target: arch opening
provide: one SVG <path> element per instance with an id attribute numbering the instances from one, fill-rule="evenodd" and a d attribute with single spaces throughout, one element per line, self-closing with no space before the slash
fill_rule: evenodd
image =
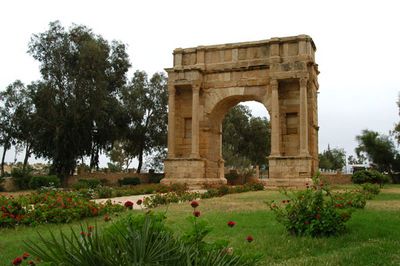
<path id="1" fill-rule="evenodd" d="M 222 121 L 222 134 L 221 155 L 224 161 L 224 175 L 229 184 L 239 184 L 246 183 L 251 178 L 260 179 L 264 179 L 268 178 L 268 170 L 269 168 L 268 159 L 271 149 L 271 130 L 270 117 L 268 111 L 263 104 L 256 101 L 245 101 L 231 107 L 225 115 Z"/>

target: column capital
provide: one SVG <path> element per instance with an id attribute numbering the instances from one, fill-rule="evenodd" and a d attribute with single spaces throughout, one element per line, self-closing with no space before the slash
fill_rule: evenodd
<path id="1" fill-rule="evenodd" d="M 308 82 L 308 78 L 306 77 L 301 77 L 299 80 L 301 88 L 302 87 L 306 87 Z"/>
<path id="2" fill-rule="evenodd" d="M 277 79 L 273 79 L 271 80 L 270 81 L 270 85 L 272 89 L 277 89 L 279 84 Z"/>
<path id="3" fill-rule="evenodd" d="M 168 84 L 168 92 L 171 96 L 171 94 L 175 94 L 176 90 L 175 85 L 171 84 Z"/>
<path id="4" fill-rule="evenodd" d="M 200 84 L 193 84 L 192 87 L 192 91 L 195 92 L 199 92 L 200 90 L 200 86 L 201 88 Z"/>

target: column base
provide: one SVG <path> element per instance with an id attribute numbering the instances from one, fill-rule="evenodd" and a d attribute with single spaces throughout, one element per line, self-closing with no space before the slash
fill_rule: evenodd
<path id="1" fill-rule="evenodd" d="M 175 158 L 173 159 L 166 159 L 164 162 L 165 177 L 161 181 L 162 184 L 170 185 L 175 183 L 186 184 L 188 185 L 190 189 L 198 189 L 202 188 L 206 185 L 220 185 L 228 183 L 225 178 L 206 178 L 206 162 L 204 159 L 196 158 Z"/>
<path id="2" fill-rule="evenodd" d="M 305 187 L 306 183 L 310 183 L 312 180 L 312 176 L 314 173 L 312 166 L 312 156 L 269 156 L 269 179 L 265 181 L 267 186 L 275 186 L 298 187 Z"/>

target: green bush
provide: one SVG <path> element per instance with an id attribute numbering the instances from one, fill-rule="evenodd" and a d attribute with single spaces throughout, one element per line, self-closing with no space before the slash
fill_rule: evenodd
<path id="1" fill-rule="evenodd" d="M 149 183 L 160 183 L 161 179 L 164 178 L 164 174 L 150 173 L 149 174 Z"/>
<path id="2" fill-rule="evenodd" d="M 100 186 L 95 189 L 95 190 L 97 194 L 98 198 L 111 198 L 113 193 L 113 189 L 109 187 L 105 186 Z"/>
<path id="3" fill-rule="evenodd" d="M 73 184 L 72 187 L 77 190 L 84 189 L 94 189 L 99 186 L 101 185 L 101 181 L 99 179 L 95 179 L 93 178 L 91 179 L 79 179 L 77 183 Z"/>
<path id="4" fill-rule="evenodd" d="M 38 189 L 42 187 L 49 187 L 51 186 L 56 187 L 60 187 L 60 180 L 57 176 L 53 175 L 49 175 L 51 176 L 33 176 L 30 181 L 29 183 L 29 187 L 33 189 Z"/>
<path id="5" fill-rule="evenodd" d="M 362 189 L 361 192 L 365 195 L 366 199 L 372 199 L 374 196 L 379 194 L 380 192 L 380 186 L 376 184 L 375 184 L 366 183 L 361 185 Z"/>
<path id="6" fill-rule="evenodd" d="M 264 190 L 264 186 L 263 183 L 258 182 L 255 182 L 251 183 L 245 183 L 247 184 L 243 185 L 251 191 L 257 191 Z"/>
<path id="7" fill-rule="evenodd" d="M 139 177 L 126 177 L 122 179 L 117 180 L 119 181 L 118 182 L 120 186 L 127 185 L 137 185 L 141 184 L 141 181 Z"/>
<path id="8" fill-rule="evenodd" d="M 237 171 L 230 171 L 229 173 L 225 174 L 225 178 L 229 181 L 230 181 L 230 182 L 238 179 L 239 177 L 239 173 L 238 175 Z"/>
<path id="9" fill-rule="evenodd" d="M 350 219 L 353 208 L 349 205 L 338 203 L 328 188 L 323 186 L 318 177 L 314 179 L 314 186 L 309 186 L 306 190 L 289 193 L 285 192 L 284 193 L 289 199 L 282 201 L 282 204 L 278 204 L 274 201 L 269 203 L 271 209 L 275 214 L 278 222 L 282 223 L 289 233 L 298 236 L 311 236 L 313 237 L 337 235 L 341 233 L 345 230 L 345 222 Z"/>
<path id="10" fill-rule="evenodd" d="M 11 174 L 14 183 L 17 188 L 22 190 L 27 189 L 29 189 L 29 183 L 32 177 L 32 173 L 31 175 L 32 169 L 29 167 L 25 168 L 27 169 L 19 168 L 13 168 Z"/>
<path id="11" fill-rule="evenodd" d="M 390 181 L 390 177 L 379 172 L 375 170 L 362 170 L 355 172 L 352 176 L 352 182 L 357 184 L 370 183 L 374 183 L 382 185 L 382 184 L 391 182 Z"/>

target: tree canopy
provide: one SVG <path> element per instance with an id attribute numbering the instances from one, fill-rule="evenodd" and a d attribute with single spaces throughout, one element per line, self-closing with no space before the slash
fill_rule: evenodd
<path id="1" fill-rule="evenodd" d="M 362 131 L 361 135 L 356 136 L 356 138 L 358 145 L 355 150 L 358 156 L 365 155 L 378 171 L 391 173 L 393 171 L 399 171 L 399 155 L 395 147 L 394 143 L 389 136 L 380 134 L 378 132 L 365 129 L 367 130 Z"/>
<path id="2" fill-rule="evenodd" d="M 246 167 L 250 165 L 267 165 L 267 157 L 270 153 L 270 125 L 267 118 L 253 117 L 248 107 L 243 105 L 237 105 L 230 110 L 225 117 L 222 124 L 223 130 L 222 147 L 223 157 L 227 166 L 240 167 Z"/>
<path id="3" fill-rule="evenodd" d="M 337 148 L 331 149 L 329 145 L 328 146 L 327 150 L 326 150 L 319 154 L 319 168 L 323 169 L 334 170 L 340 170 L 345 166 L 346 162 L 346 157 L 344 149 Z"/>
<path id="4" fill-rule="evenodd" d="M 119 137 L 119 131 L 125 124 L 122 108 L 117 98 L 126 82 L 126 73 L 130 65 L 124 44 L 114 41 L 110 44 L 99 35 L 95 35 L 90 29 L 84 26 L 74 25 L 67 31 L 57 22 L 52 22 L 46 32 L 33 35 L 29 45 L 29 52 L 40 64 L 40 71 L 43 79 L 36 83 L 33 101 L 36 109 L 35 122 L 36 142 L 34 146 L 35 154 L 51 160 L 53 164 L 53 170 L 60 176 L 64 177 L 72 173 L 76 165 L 77 159 L 83 156 L 91 156 L 91 167 L 98 164 L 99 151 L 110 149 L 114 140 Z"/>

